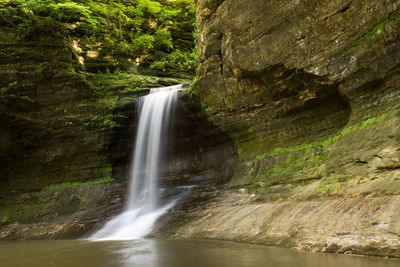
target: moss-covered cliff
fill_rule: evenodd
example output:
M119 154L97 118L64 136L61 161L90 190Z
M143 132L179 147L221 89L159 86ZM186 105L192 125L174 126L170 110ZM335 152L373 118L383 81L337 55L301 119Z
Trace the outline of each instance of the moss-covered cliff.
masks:
M180 117L175 121L177 148L172 158L180 162L171 167L165 162L164 184L196 183L205 185L163 217L156 228L156 234L188 238L214 238L292 247L315 251L399 257L400 215L400 120L399 116L400 94L399 82L400 68L400 3L394 0L281 1L199 0L197 4L198 50L197 76L192 92L200 101L208 117L203 117L199 108L187 95L181 96ZM137 72L190 77L194 47L190 43L193 26L189 15L193 7L178 6L189 1L110 1L64 1L48 1L48 6L28 6L42 1L2 1L0 22L0 89L0 160L5 164L0 173L0 238L53 238L77 236L118 211L123 201L130 149L133 145L131 134L135 127L135 98L143 94L151 87L179 83L181 79L137 76ZM226 137L209 125L207 119L231 137L238 155L237 161ZM54 12L61 9L74 15L71 22ZM179 18L180 24L170 24L168 16ZM174 13L170 7L176 4L181 11ZM136 14L140 21L129 19ZM49 21L51 36L47 38ZM161 12L160 5L169 7ZM226 182L221 188L213 186Z
M148 93L149 88L172 85L190 81L193 70L193 29L194 13L192 1L58 1L16 1L0 1L0 163L0 239L55 238L80 236L96 224L105 220L119 210L124 200L130 160L137 120L137 98ZM210 127L202 112L186 94L182 94L179 108L177 142L179 149L175 149L169 156L180 168L173 168L166 163L163 184L168 185L186 184L196 176L197 182L213 181L214 167L222 164L219 155L225 151L214 146L224 136ZM143 74L157 74L165 68L162 78ZM150 41L145 48L141 45L147 37ZM219 177L227 177L223 172Z
M398 152L398 107L400 99L398 80L400 58L398 54L400 7L398 1L370 1L364 2L344 1L301 3L297 1L276 2L200 1L198 5L197 20L199 27L198 41L199 53L198 75L194 90L200 97L212 121L233 138L243 164L232 183L237 184L257 183L262 188L270 185L325 178L333 175L342 182L364 172L368 177L372 171L378 173L397 168Z
M200 0L197 7L198 39L198 71L194 91L200 98L211 120L234 140L239 156L240 163L230 183L231 193L221 199L221 207L210 207L189 224L183 227L178 235L230 239L299 247L312 250L399 256L395 251L398 247L400 228L397 220L399 207L398 196L400 192L400 139L399 117L400 89L399 85L400 65L399 47L400 5L398 1L352 1L348 0L326 1L302 1L290 0L280 1ZM238 207L230 208L225 199L230 199Z
M137 121L137 98L148 93L149 88L158 87L190 82L194 58L188 54L193 54L193 1L179 1L172 3L164 1L120 1L39 1L6 1L0 3L0 48L0 159L2 166L0 173L0 239L53 238L68 238L80 236L117 213L121 208L124 201ZM221 183L231 174L231 168L220 168L233 160L230 144L225 142L226 137L210 125L199 106L185 93L181 93L173 126L176 130L173 142L177 145L169 154L169 160L163 163L162 183L165 188L195 183L199 185ZM149 47L142 50L134 40L148 36L152 41ZM140 22L137 26L140 32L128 34L132 25L126 23L118 29L120 18L122 22ZM169 35L157 40L157 32L161 29L167 30ZM155 45L163 40L169 42L167 50ZM145 76L145 73L157 74L160 70L165 77ZM129 61L129 57L143 57L143 62ZM157 27L148 29L148 22L154 22ZM129 49L122 53L119 48L125 44ZM132 13L140 10L144 12L132 17ZM176 23L169 21L172 15Z
M0 176L0 224L9 224L14 222L27 223L39 221L45 216L55 217L76 212L80 207L80 203L87 207L113 196L113 192L119 196L118 186L107 186L105 182L124 181L126 171L118 169L129 167L126 159L129 155L131 146L124 143L132 140L131 133L134 129L135 107L135 98L147 93L148 88L181 83L178 79L150 77L124 73L106 74L94 74L83 72L73 49L67 41L62 39L53 39L46 44L15 38L15 29L3 26L0 30L1 61L0 68L0 117L0 158L2 165ZM60 186L57 193L48 186L69 183ZM64 186L73 188L64 192ZM124 140L118 140L116 136L122 136ZM86 190L78 189L82 185ZM96 190L90 187L100 188ZM90 219L98 217L94 215Z

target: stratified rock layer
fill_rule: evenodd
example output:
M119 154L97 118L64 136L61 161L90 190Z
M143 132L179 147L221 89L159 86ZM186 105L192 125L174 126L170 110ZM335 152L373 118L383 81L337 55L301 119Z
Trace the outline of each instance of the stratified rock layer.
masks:
M399 117L400 93L400 5L398 1L352 1L348 0L328 1L311 1L283 0L275 1L199 0L197 13L198 33L198 76L194 87L211 121L232 138L239 154L239 163L230 184L231 190L208 205L206 209L189 218L185 217L187 223L171 231L186 237L206 237L256 242L302 248L322 246L318 251L343 252L367 254L398 256L399 231L396 212L400 207L397 197L400 193L400 121ZM236 201L228 209L225 201L238 190L245 195L252 196L249 202ZM379 211L371 206L381 207Z
M143 76L125 73L84 73L84 65L76 55L73 44L64 39L40 39L35 41L18 38L14 26L0 27L0 163L0 239L53 238L79 237L98 223L104 222L119 211L124 201L137 125L138 98L148 93L150 88L166 86L186 82L178 79ZM168 161L163 162L162 185L168 187L187 185L204 185L223 183L231 176L234 158L231 145L225 135L210 125L200 108L186 93L181 93L173 128L177 129L173 140L163 140L176 144L176 148L168 150Z
M277 146L286 146L304 141L314 140L334 133L348 124L359 121L395 108L399 98L397 81L399 73L399 30L400 18L399 3L395 1L331 1L327 2L309 1L305 3L298 1L209 1L199 1L197 20L199 27L198 42L199 54L198 77L195 88L202 101L208 106L209 113L216 125L227 131L235 140L240 153L244 156L263 153Z

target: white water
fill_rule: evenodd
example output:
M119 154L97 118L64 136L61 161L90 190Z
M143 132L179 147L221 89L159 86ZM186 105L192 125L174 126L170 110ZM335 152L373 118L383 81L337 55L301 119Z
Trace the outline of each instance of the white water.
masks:
M130 173L130 183L128 193L128 198L124 208L123 212L110 221L105 224L105 226L91 236L89 240L127 240L140 238L145 236L150 233L157 218L173 206L182 195L179 195L168 203L164 205L160 205L159 199L162 191L159 187L158 183L159 177L159 164L163 157L166 150L162 145L168 142L161 142L162 138L168 141L169 126L175 103L177 100L177 92L183 87L180 85L168 87L152 89L148 95L139 99L139 113L140 115L136 141Z

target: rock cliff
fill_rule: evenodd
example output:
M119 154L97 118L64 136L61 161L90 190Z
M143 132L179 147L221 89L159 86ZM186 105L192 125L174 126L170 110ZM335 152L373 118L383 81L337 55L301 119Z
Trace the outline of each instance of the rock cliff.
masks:
M394 0L380 1L373 0L361 1L342 0L332 1L315 1L281 0L277 1L199 0L197 10L199 56L196 82L193 90L199 97L211 121L232 138L238 151L239 163L229 184L230 188L205 209L187 220L186 224L173 230L176 236L217 238L286 246L320 251L377 255L398 256L400 228L398 221L400 182L400 137L399 116L400 94L399 80L400 74L400 3Z
M172 85L188 81L180 79L143 76L121 72L107 73L90 73L85 71L86 65L80 59L73 42L64 38L35 39L19 38L15 27L3 25L0 29L0 160L1 164L0 177L0 239L51 238L66 238L81 236L99 222L103 222L120 210L125 194L137 122L137 98L147 94L150 88ZM169 161L165 163L162 183L167 187L189 184L213 184L220 183L230 176L231 170L220 168L220 165L233 160L231 149L226 137L209 124L200 107L185 93L181 93L175 124L177 131L173 142L177 144L177 149L169 151Z
M399 115L400 95L400 3L394 0L332 1L270 0L197 0L198 47L199 51L197 75L191 91L206 113L186 93L180 96L179 115L174 123L176 148L170 151L170 161L164 162L163 182L165 186L197 184L198 189L161 219L153 234L183 238L213 238L291 247L315 251L399 257L400 231L400 123ZM19 37L13 25L2 25L0 17L0 116L0 162L0 239L58 238L79 236L118 212L123 202L137 116L134 102L151 87L177 84L183 80L140 76L124 73L89 73L85 71L107 70L107 62L101 62L101 69L88 59L86 67L74 42L65 38L39 38L34 41Z

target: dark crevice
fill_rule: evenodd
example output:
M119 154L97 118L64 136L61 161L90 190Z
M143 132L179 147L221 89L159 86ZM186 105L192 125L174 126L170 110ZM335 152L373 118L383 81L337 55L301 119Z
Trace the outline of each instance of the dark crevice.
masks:
M344 13L348 10L350 9L350 4L344 7L344 8L339 11L339 13Z

